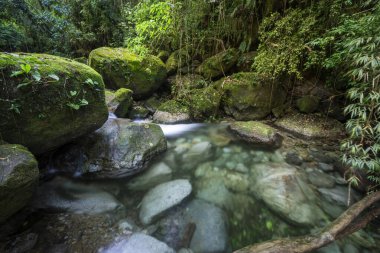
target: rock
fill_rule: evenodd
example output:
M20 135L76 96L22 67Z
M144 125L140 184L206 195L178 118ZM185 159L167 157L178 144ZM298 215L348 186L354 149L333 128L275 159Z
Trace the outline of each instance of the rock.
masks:
M202 120L215 117L218 115L221 98L221 94L214 86L210 86L202 89L194 89L189 92L189 96L182 100L181 101L189 107L191 117L196 120Z
M320 226L327 218L317 204L318 200L318 197L311 187L306 182L303 175L294 168L285 163L271 163L267 164L259 164L253 167L251 171L251 177L253 181L252 186L252 191L256 196L264 201L267 206L290 222L300 225L307 226Z
M285 160L288 164L293 165L299 166L302 165L303 161L301 157L296 153L292 152L290 152L286 154Z
M129 182L128 183L128 188L132 190L147 190L157 185L167 181L171 180L172 176L172 169L162 162L161 162L154 165L149 169L141 175L138 176L134 178Z
M317 250L316 253L341 253L341 251L337 243L335 242L333 243L332 243Z
M360 252L354 245L350 244L344 244L343 248L343 252L346 253L360 253Z
M177 205L182 202L185 198L189 196L192 191L192 186L188 180L178 179L180 180L176 180L161 184L150 190L144 197L142 201L139 216L141 222L146 225L151 223L158 216L164 212Z
M38 177L39 173L37 161L31 153L24 147L20 145L4 144L0 146L0 224L8 219L12 215L17 212L25 206L31 198L38 183Z
M179 102L174 100L170 100L160 105L157 110L153 116L153 120L158 123L169 124L175 124L189 122L190 120L190 116L188 108Z
M2 252L17 253L21 253L32 252L33 247L36 245L38 238L38 234L34 233L29 233L25 234L26 233L19 235L15 238L12 238L12 242L8 244L6 248L7 249ZM0 251L2 247L0 245Z
M224 75L237 63L239 57L239 53L238 49L230 48L211 57L206 59L196 70L196 74L197 73L203 76L208 79L212 79L223 76Z
M183 48L173 52L169 57L165 64L167 72L170 75L174 73L179 69L180 69L188 64L189 64L189 60L191 59L189 53L186 48Z
M322 195L325 199L331 203L335 203L337 205L343 206L347 206L348 202L350 202L350 205L354 203L360 199L360 195L352 189L350 189L350 195L348 187L342 186L336 186L335 188L329 189L323 188L319 188L318 190ZM348 196L350 196L350 200L348 200Z
M275 125L283 129L300 137L310 139L338 139L344 136L344 129L342 124L336 120L321 115L315 114L300 114L296 113L294 114L290 114L276 121Z
M297 99L296 104L299 111L303 113L311 113L315 112L318 108L319 104L319 100L317 97L313 96L304 96L304 97Z
M105 249L100 251L100 253L158 253L175 253L175 251L164 243L158 240L151 236L140 233L136 233L128 238L120 238L115 242L109 246Z
M308 179L310 182L312 184L317 187L326 188L332 188L335 186L335 182L334 177L331 176L318 170L312 170L312 171L308 173Z
M103 127L95 132L62 149L54 159L54 167L63 171L67 171L81 174L85 173L89 176L100 178L117 178L129 176L141 172L154 157L166 150L166 140L161 128L155 124L146 123L140 124L136 123L132 123L124 119L109 119Z
M283 88L277 83L268 83L268 81L260 80L254 72L242 72L234 74L213 84L218 87L222 94L222 106L226 114L232 116L237 120L256 120L264 118L271 113L272 109L284 104L286 94Z
M229 208L232 202L233 194L225 187L224 181L222 177L215 178L201 178L196 181L196 190L197 188L196 197L206 201L222 208Z
M240 56L236 65L237 72L248 72L252 71L252 67L254 62L255 57L257 56L257 52L256 51L252 51L250 52L244 53Z
M330 172L334 171L334 166L332 164L328 164L324 163L320 162L322 163L318 163L318 168L325 172Z
M238 136L238 138L244 141L257 145L270 148L280 148L282 141L282 136L273 128L261 122L255 121L241 122L237 121L229 125L229 130Z
M143 102L144 107L148 109L151 114L154 114L157 109L160 105L161 103L159 99L159 97L155 96L153 96L149 98Z
M177 98L184 98L186 99L189 95L189 93L191 90L204 88L207 87L208 83L201 75L193 74L188 74L184 75L178 74L168 79L169 82L171 86L171 94L175 96Z
M0 112L2 116L0 122L0 133L6 142L24 145L34 154L40 154L58 147L73 140L78 137L96 130L106 121L108 115L104 97L104 86L101 76L88 66L69 59L44 54L12 53L0 53L0 68L3 76L0 80ZM21 70L21 63L31 70L27 74Z
M142 106L138 105L135 106L134 105L129 113L129 118L134 119L144 119L148 117L149 113L150 113L148 109Z
M40 209L45 209L51 211L65 212L79 214L88 214L90 215L115 212L123 212L124 206L112 195L99 188L89 185L84 184L60 177L57 177L53 180L43 184L39 187L33 201L33 207Z
M92 51L89 56L89 65L99 72L102 75L107 88L115 89L122 88L127 88L133 91L133 97L136 99L140 99L151 95L164 83L166 76L166 69L164 64L158 57L150 55L140 56L133 53L129 50L125 48L116 48L102 47Z
M108 111L114 113L117 117L121 118L125 118L127 117L132 105L133 100L132 96L133 92L131 90L124 88L120 88L115 92L109 91L111 90L106 90L105 94L106 96L106 101L108 109Z
M204 141L203 142L199 142L194 145L182 155L181 160L182 168L186 170L190 170L194 168L198 165L205 161L207 161L213 156L214 152L213 148L210 142Z

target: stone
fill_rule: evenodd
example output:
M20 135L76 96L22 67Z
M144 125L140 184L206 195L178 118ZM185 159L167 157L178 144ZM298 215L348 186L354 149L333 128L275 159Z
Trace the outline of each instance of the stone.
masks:
M96 214L111 213L123 212L124 207L114 196L103 190L93 186L80 183L61 177L56 177L55 179L41 185L38 189L36 195L33 200L32 207L39 209L44 209L49 211L64 212L79 214L87 214L92 215Z
M337 205L343 206L347 206L348 202L350 205L354 203L360 199L360 195L353 189L350 189L350 195L348 187L342 186L337 186L331 189L323 188L319 188L318 190L322 195L325 199L331 203L335 203ZM350 196L350 200L349 201L348 196Z
M204 88L208 86L208 82L205 79L205 78L200 75L194 74L188 74L184 75L180 74L178 74L167 79L171 87L171 94L175 96L177 98L184 98L186 99L189 95L189 93L191 90Z
M39 173L37 161L33 155L24 147L20 145L4 144L0 146L0 220L0 224L7 220L11 216L28 204L37 186Z
M0 80L0 112L2 116L0 122L0 134L5 141L9 143L20 144L26 147L34 154L40 154L52 150L81 136L92 132L99 128L107 120L108 114L104 96L104 85L101 77L95 70L84 64L64 58L45 54L13 53L0 53L0 68L3 76ZM16 71L21 71L20 65L29 66L30 70L28 76L22 72L17 75L11 75ZM24 79L30 81L26 85Z
M62 171L70 172L78 174L84 174L89 177L100 178L118 178L130 176L142 171L146 168L150 161L159 154L166 150L167 143L163 132L159 125L148 123L132 123L125 119L109 119L103 127L95 132L78 140L78 141L62 149L53 160L54 167Z
M339 247L337 243L335 242L334 242L330 244L321 248L316 251L318 253L342 253L342 252Z
M182 179L167 182L159 185L150 190L144 197L142 201L140 210L139 215L140 220L144 225L148 225L156 218L164 212L177 205L181 203L185 198L189 196L192 191L192 187L189 181Z
M312 170L312 171L308 173L308 179L310 182L312 184L317 187L326 188L332 188L335 186L335 182L334 177L331 176L318 170Z
M183 48L175 51L171 54L170 55L165 64L166 69L168 74L170 75L176 73L178 69L180 69L188 64L189 64L189 60L191 59L189 53L186 48Z
M136 106L133 106L129 113L129 118L134 119L144 119L148 117L150 112L149 111L148 109L144 107L139 105L134 105Z
M125 88L121 88L114 92L107 89L105 93L107 106L109 112L114 113L117 117L122 118L127 118L130 110L132 106L133 99L132 97L133 91Z
M318 196L306 181L305 176L295 168L285 163L267 163L265 164L258 164L253 167L251 171L252 191L258 198L263 200L268 207L293 224L304 226L321 226L324 222L328 221L327 217L317 204L319 200Z
M89 56L89 65L101 74L104 80L106 87L111 89L126 88L132 90L134 99L139 99L151 96L164 82L167 75L165 65L158 57L151 55L139 56L133 53L128 48L119 48L101 47L92 51Z
M322 163L318 163L318 168L325 172L330 172L334 171L334 166L332 164L328 164L324 163L320 162Z
M339 139L344 136L345 133L343 125L338 121L334 119L321 115L317 114L306 114L292 113L294 114L289 114L280 119L278 119L275 123L276 126L284 130L302 138L311 139L327 139L331 140L335 139Z
M269 126L264 123L256 121L250 121L246 122L238 121L229 125L229 130L233 133L240 139L247 142L252 144L269 148L279 148L281 145L283 137L273 128Z
M182 154L181 159L182 169L189 170L193 169L194 168L203 162L209 160L214 155L214 151L213 147L211 143L207 141L203 141L195 144L189 148L186 152Z
M172 176L172 169L164 163L163 162L159 162L151 167L147 171L140 175L134 178L127 184L128 188L128 189L135 190L147 190L157 185L165 182L171 180Z
M254 60L257 55L257 51L253 51L245 53L244 53L240 56L236 65L237 72L248 72L252 71L252 67L254 63Z
M156 112L154 113L153 118L154 122L165 124L174 124L185 123L190 121L190 114L188 109L186 106L175 100L169 100L158 107Z
M264 80L257 76L257 74L253 72L239 72L215 82L213 85L218 87L222 95L221 106L226 114L237 120L257 120L262 119L269 115L273 109L284 104L286 96L285 90L281 87L280 83L274 83Z
M319 104L319 100L317 97L313 96L305 96L298 99L297 98L296 104L299 111L303 113L311 113L315 112L318 108Z

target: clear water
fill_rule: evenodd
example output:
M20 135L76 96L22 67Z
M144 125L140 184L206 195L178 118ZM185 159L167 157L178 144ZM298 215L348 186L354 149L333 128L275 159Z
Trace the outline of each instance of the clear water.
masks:
M68 252L95 252L112 243L119 237L138 231L151 235L175 248L179 247L182 238L178 238L178 224L172 224L176 220L170 218L187 208L187 204L194 199L202 199L223 210L228 235L226 253L247 245L272 239L293 236L304 235L316 231L319 227L307 227L292 224L275 210L271 209L255 194L250 177L251 171L257 164L284 163L290 147L284 147L276 151L264 150L235 140L226 129L225 125L187 124L171 126L167 125L161 126L168 140L168 150L154 161L151 166L164 162L173 172L160 178L155 184L176 179L189 179L193 188L191 196L183 203L165 214L162 219L149 226L142 225L138 217L141 200L154 184L147 189L136 183L144 174L138 175L131 179L125 179L102 181L87 181L76 174L74 178L57 177L53 180L54 184L44 183L47 193L50 187L57 187L61 184L71 189L58 194L58 198L71 200L102 196L105 192L124 205L116 211L97 213L96 208L107 208L104 200L100 206L95 205L89 209L83 202L73 211L63 208L59 211L51 212L50 208L34 211L29 216L30 223L27 227L27 231L38 235L39 239L31 252L60 252L55 250L64 248ZM319 252L380 252L379 237L371 231L366 232L339 242ZM318 158L314 160L311 154L323 146L312 143L290 140L295 152L304 153L304 165L295 168L306 174L319 166ZM335 207L338 203L332 204L322 196L316 203L333 213L344 211L345 206ZM350 247L356 248L357 251L349 251ZM338 174L329 171L332 177ZM345 187L335 183L335 187ZM8 242L6 248L12 248ZM34 203L40 201L35 198Z

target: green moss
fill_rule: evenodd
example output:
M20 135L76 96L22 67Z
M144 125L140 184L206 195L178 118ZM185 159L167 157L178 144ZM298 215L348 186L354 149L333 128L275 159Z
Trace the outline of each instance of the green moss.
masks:
M167 71L169 75L174 73L179 69L183 67L187 64L189 63L190 57L189 53L188 53L187 49L183 48L173 52L169 57L165 64Z
M162 104L158 107L158 110L161 111L172 113L189 113L189 109L186 106L179 102L175 100L169 100Z
M317 110L318 108L319 103L319 99L317 97L313 96L305 96L301 98L299 98L296 102L297 106L300 112L307 113L311 113Z
M236 64L238 60L239 54L238 50L233 48L231 48L211 57L205 60L196 70L196 72L208 79L214 79L212 78L220 77L224 75Z
M133 93L133 91L129 89L123 88L118 89L115 93L115 97L116 101L120 102L125 100L126 99L130 99Z
M102 125L107 118L107 109L105 103L104 85L101 76L94 70L88 66L72 60L44 54L14 54L0 53L0 67L2 75L0 79L0 112L3 116L0 122L0 131L5 141L12 143L18 143L28 147L32 152L41 153L68 142L72 139L94 130ZM11 73L20 69L20 64L28 64L32 67L32 71L39 71L42 80L33 82L21 88L16 88L22 82L34 80L31 76L22 75L11 78ZM76 110L69 108L68 103L79 103L83 98L89 103ZM49 77L50 73L59 76L59 81ZM92 84L86 83L88 79L92 79Z
M168 51L160 51L157 56L159 58L164 62L169 58L170 54Z
M269 137L273 135L274 133L273 129L269 126L263 123L256 121L251 121L243 122L239 121L241 122L235 122L234 125L243 131L249 132L253 132L261 136Z
M194 74L187 74L185 75L177 75L169 79L169 82L171 86L171 91L174 96L180 98L188 95L191 90L203 88L208 86L208 82L200 75Z
M107 87L112 89L125 88L131 89L133 92L134 98L142 98L151 95L164 81L166 77L166 71L164 63L158 58L151 55L139 56L124 48L113 48L103 47L94 50L90 53L89 60L89 65L101 73L103 77Z

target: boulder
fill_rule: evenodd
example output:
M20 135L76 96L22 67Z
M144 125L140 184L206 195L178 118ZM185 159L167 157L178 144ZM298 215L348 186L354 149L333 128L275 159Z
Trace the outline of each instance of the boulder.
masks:
M229 130L235 134L240 139L247 142L257 145L270 148L280 148L282 141L282 136L273 128L269 126L264 123L256 121L250 121L246 122L235 122L229 125Z
M237 63L239 56L239 52L238 50L234 48L230 48L211 57L206 59L196 70L196 74L197 73L203 76L208 79L212 79L223 76L224 75Z
M132 119L144 119L148 117L150 112L148 109L143 106L139 105L134 105L130 111L129 114L129 118Z
M133 98L138 99L152 95L154 91L158 89L165 80L166 76L166 69L164 64L158 57L150 55L140 56L136 55L126 48L116 48L102 47L92 51L89 56L89 65L99 72L103 77L106 87L111 89L126 88L133 90Z
M303 113L310 113L315 112L318 108L319 104L319 100L317 97L313 96L305 96L298 99L297 98L296 104L299 111Z
M69 59L43 54L32 54L20 53L16 54L0 53L0 66L4 78L0 78L0 112L2 116L0 122L0 132L5 141L24 145L34 154L40 154L58 147L78 137L96 130L106 121L108 115L104 97L104 86L101 76L88 66Z
M221 94L214 86L210 86L205 88L199 89L195 89L190 91L187 97L181 100L189 108L191 117L195 120L199 120L212 119L218 115L221 98Z
M157 110L154 114L153 116L153 120L158 123L169 124L175 124L189 122L190 118L189 109L181 103L175 100L170 100L160 105Z
M194 89L196 89L205 88L208 84L208 83L205 79L205 78L200 75L194 74L188 74L184 75L178 74L174 76L173 76L168 79L168 81L171 87L171 92L175 97L180 98L187 97L189 92Z
M160 153L166 150L166 139L160 127L155 124L143 123L145 124L132 123L128 120L124 119L109 119L104 126L95 132L82 138L74 143L63 148L54 159L54 167L64 171L68 171L74 173L85 173L89 176L101 178L116 178L128 176L141 172L154 157Z
M327 220L326 216L317 204L319 200L318 196L306 181L306 177L294 168L285 163L268 163L266 164L259 164L254 166L251 171L251 176L253 181L252 186L253 193L259 198L263 200L265 204L278 214L293 224L312 227L315 226L320 226Z
M31 153L24 147L20 145L4 144L0 146L0 223L1 223L25 206L31 198L38 183L38 176L39 174L37 161Z
M248 72L252 71L252 67L254 62L255 57L257 56L257 52L256 51L252 51L250 52L244 53L240 56L236 65L237 72Z
M278 120L275 123L276 126L281 128L300 137L310 139L339 139L345 135L344 127L340 122L334 119L327 117L323 115L315 114L306 114L292 113L294 114L289 114Z
M190 58L191 60L189 53L186 48L183 48L175 51L171 54L170 55L165 64L167 72L169 75L173 74L179 69L180 69L186 65L189 64Z
M186 170L190 170L196 167L200 164L211 159L214 155L215 150L211 143L207 141L203 141L201 142L195 143L191 146L185 149L181 152L178 151L179 147L174 151L179 153L179 157L177 158L182 166L182 169Z
M159 185L150 190L144 197L142 201L139 216L141 222L145 225L147 225L154 221L157 217L166 211L179 204L186 198L190 195L192 191L192 187L189 181L184 179L180 179L168 182Z
M214 85L218 87L222 94L222 99L221 104L226 114L231 116L238 120L256 120L261 119L269 115L273 109L284 104L286 95L285 90L276 82L272 83L267 81L260 80L254 72L241 72L232 75L232 76L217 81Z
M132 105L133 101L132 94L134 93L130 90L125 88L121 88L114 92L108 90L107 89L105 93L108 110L108 111L114 113L117 117L121 118L125 118L127 117Z

